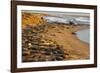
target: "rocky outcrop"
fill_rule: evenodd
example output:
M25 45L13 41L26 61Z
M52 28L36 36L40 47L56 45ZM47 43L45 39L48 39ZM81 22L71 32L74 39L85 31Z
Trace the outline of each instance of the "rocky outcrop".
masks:
M22 15L22 27L25 28L27 24L28 25L34 26L39 25L43 24L47 21L43 19L43 14L30 13L23 12Z
M25 29L23 29L22 40L22 46L23 44L22 48L22 52L23 52L22 56L23 62L28 62L43 61L49 61L64 60L65 59L65 55L62 47L53 41L52 41L48 39L43 38L42 36L45 30L44 31L45 27L46 26L40 25L42 26L35 27L31 26L27 26L27 28Z

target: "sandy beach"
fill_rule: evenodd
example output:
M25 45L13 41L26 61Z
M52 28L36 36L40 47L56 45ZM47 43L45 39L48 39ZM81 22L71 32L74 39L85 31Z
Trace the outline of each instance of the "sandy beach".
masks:
M56 43L62 46L63 46L63 50L68 54L70 55L66 55L66 57L71 57L69 59L85 59L89 58L89 44L86 43L79 40L75 34L71 34L76 32L72 32L78 30L81 28L83 29L81 26L80 28L76 26L75 26L72 28L69 24L69 26L63 25L59 26L61 25L57 25L53 24L52 26L50 25L51 26L47 28L48 33L47 31L44 35L43 33L44 39L49 39L53 41L56 41ZM73 28L74 28L78 28L75 30ZM69 58L65 58L67 59Z
M22 30L25 30L27 27L27 24L29 24L28 26L37 27L39 26L40 28L40 26L43 27L43 31L41 31L42 28L38 30L39 31L39 35L41 35L42 45L43 43L42 48L44 48L49 45L49 46L51 45L52 47L52 44L55 44L60 46L62 51L64 52L64 58L61 60L78 60L89 59L89 55L90 57L89 53L90 49L89 51L89 44L82 41L76 36L75 32L78 31L85 29L89 29L89 26L87 25L77 25L63 24L51 23L47 23L45 19L44 21L42 18L42 15L38 14L27 14L23 13L22 20ZM31 59L32 62L34 58L33 59L34 53L32 55L31 50L24 46L26 44L22 44L24 49L25 48L27 49L23 51L23 62L28 62L30 59L28 58L32 58ZM46 56L46 61L52 61L49 59L48 60ZM37 30L32 29L33 33L34 32ZM41 54L39 55L38 55L41 59ZM30 45L28 47L31 45L32 47L32 43L30 43ZM49 58L53 56L51 56L51 54ZM22 40L23 42L25 41L23 40ZM35 56L37 56L36 54ZM36 61L38 61L37 59ZM40 46L40 43L39 44Z

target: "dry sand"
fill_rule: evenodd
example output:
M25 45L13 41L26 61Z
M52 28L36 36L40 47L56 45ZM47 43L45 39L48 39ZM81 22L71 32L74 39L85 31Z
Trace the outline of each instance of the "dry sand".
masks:
M50 26L46 29L47 31L44 35L43 33L44 39L49 39L53 41L56 41L56 43L62 46L63 46L63 50L67 53L66 58L67 59L88 59L89 57L89 44L86 43L79 40L77 36L74 34L72 34L73 32L74 31L83 29L84 28L84 25L83 28L81 27L83 26L78 27L80 26L73 26L73 28L69 25L58 25L54 24L52 25L48 25ZM68 55L69 53L69 57ZM74 28L76 29L73 29Z

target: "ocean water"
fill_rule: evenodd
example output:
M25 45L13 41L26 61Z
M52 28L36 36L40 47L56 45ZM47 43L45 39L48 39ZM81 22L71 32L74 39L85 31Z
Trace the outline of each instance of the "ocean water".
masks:
M43 16L44 19L48 21L46 22L51 22L51 23L55 22L60 23L67 23L67 25L70 21L74 23L75 24L89 24L90 23L90 19L87 17L86 17L76 16L78 17L72 16L61 17L57 16L59 17L55 16Z
M79 39L87 43L90 43L90 30L88 29L84 29L86 30L77 31L76 33Z

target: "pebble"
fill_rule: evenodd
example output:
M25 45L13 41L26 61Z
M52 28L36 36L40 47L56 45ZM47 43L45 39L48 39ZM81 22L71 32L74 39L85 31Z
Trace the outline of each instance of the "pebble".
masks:
M65 55L61 47L55 43L50 43L54 41L51 41L47 39L48 40L43 39L41 35L39 34L43 32L39 32L39 31L43 31L44 26L40 26L38 27L33 28L35 27L28 27L27 29L23 29L22 34L22 43L23 41L22 45L23 51L22 49L23 54L22 55L23 60L22 58L23 63L24 62L31 62L46 61L57 61L64 60L65 59ZM26 47L28 51L30 51L28 54L28 55L24 53L25 51L26 53L25 49ZM45 43L49 43L51 44L46 44L45 46Z

